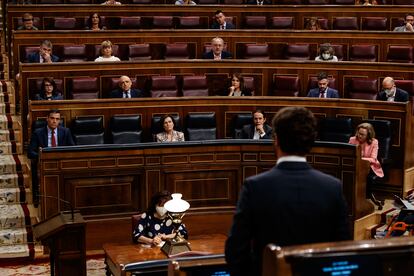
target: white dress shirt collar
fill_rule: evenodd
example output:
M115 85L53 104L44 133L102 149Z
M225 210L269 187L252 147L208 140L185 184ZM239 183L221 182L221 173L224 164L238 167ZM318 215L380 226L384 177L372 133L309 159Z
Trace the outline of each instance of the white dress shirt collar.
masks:
M306 159L307 158L303 156L289 155L290 156L285 156L278 158L276 165L277 164L284 162L307 162Z

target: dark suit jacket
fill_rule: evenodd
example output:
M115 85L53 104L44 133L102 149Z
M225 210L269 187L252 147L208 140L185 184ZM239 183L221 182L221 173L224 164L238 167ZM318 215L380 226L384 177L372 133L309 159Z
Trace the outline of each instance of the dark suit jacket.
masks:
M221 59L228 59L232 58L232 54L231 53L226 51L222 51L221 55ZM209 51L209 52L203 54L203 59L214 59L214 55L213 51Z
M28 57L28 63L39 63L40 61L40 53L38 52L37 52L30 54ZM52 55L51 58L52 62L57 62L59 61L59 57L58 57L54 55Z
M246 4L253 5L257 5L257 0L248 0ZM263 3L263 5L270 5L273 3L269 0L264 0Z
M226 260L233 275L260 275L262 251L267 244L272 243L282 246L311 243L345 240L350 238L347 207L342 192L342 186L339 180L314 169L304 162L283 162L266 172L246 179L241 191L229 236L226 242L225 250Z
M144 93L141 90L137 89L131 89L130 94L131 92L131 98L133 98L144 97ZM111 98L123 98L123 91L119 88L112 91L111 92Z
M396 88L396 92L394 100L396 102L405 102L409 101L409 97L408 92L399 88ZM383 91L382 91L377 95L376 100L387 101L387 97L385 92Z
M219 23L215 21L211 26L211 29L220 29L220 25ZM235 29L235 27L231 22L227 22L226 25L226 29Z
M339 94L337 90L333 89L328 87L327 93L326 96L328 98L339 98ZM314 97L318 98L319 96L319 88L315 88L310 90L309 91L307 97Z
M244 139L253 139L255 130L255 127L252 123L251 125L247 125L243 127L241 134L241 138ZM264 126L265 135L259 139L271 139L272 137L272 128L266 124Z
M28 157L31 159L38 159L38 149L39 147L43 148L48 147L48 139L47 126L37 129L33 132L31 137L30 142L28 149ZM58 138L57 145L60 146L71 146L75 145L70 131L68 128L63 127L59 126L57 134Z

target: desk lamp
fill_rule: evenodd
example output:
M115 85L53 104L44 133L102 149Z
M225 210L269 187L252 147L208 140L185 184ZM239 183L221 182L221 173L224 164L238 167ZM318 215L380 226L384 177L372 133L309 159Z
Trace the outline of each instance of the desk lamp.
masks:
M168 211L168 215L172 220L173 225L175 234L174 238L167 240L161 249L167 256L174 255L183 252L191 251L188 242L181 236L179 232L179 228L182 222L182 219L185 214L185 212L189 209L190 205L187 201L181 199L182 195L181 193L175 193L171 195L172 199L168 201L164 204L165 209Z

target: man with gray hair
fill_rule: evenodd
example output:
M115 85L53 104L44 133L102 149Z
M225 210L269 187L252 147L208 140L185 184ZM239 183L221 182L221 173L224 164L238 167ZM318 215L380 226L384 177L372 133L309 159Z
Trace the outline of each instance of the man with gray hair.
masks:
M49 63L58 62L60 58L52 54L52 50L53 46L50 40L44 40L40 42L39 51L33 53L28 56L28 62L31 63Z
M393 102L405 102L409 101L408 93L406 91L396 87L394 80L392 77L385 77L382 83L382 91L377 95L376 100L386 101Z
M224 48L224 43L223 39L219 37L216 37L211 40L211 49L210 51L203 54L203 59L213 59L215 60L228 59L232 58L232 54L228 52L223 50Z

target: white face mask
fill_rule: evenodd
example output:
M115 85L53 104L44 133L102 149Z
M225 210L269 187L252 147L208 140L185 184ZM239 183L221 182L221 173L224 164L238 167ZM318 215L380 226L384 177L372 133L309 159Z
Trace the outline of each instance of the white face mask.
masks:
M156 210L157 214L161 217L164 217L166 215L167 211L165 208L166 207L156 206Z
M386 92L387 97L391 97L394 93L394 89L392 88L390 89L384 89L385 94Z
M328 53L323 53L322 56L323 59L326 60L330 59L331 57L332 56Z

